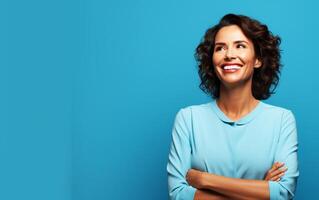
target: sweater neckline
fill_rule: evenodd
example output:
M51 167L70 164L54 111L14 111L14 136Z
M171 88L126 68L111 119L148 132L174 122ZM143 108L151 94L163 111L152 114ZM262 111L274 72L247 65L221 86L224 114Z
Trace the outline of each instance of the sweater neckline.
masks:
M211 103L213 109L220 120L231 125L243 125L248 123L254 119L261 111L264 104L260 99L259 102L255 107L254 109L250 111L250 112L239 119L237 120L233 120L228 117L219 107L215 98Z

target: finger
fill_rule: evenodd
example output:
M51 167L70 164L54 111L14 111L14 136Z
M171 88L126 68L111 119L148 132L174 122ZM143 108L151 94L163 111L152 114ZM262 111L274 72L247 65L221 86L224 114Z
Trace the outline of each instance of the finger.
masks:
M274 181L278 182L282 179L280 178L279 178L275 180Z
M277 180L277 179L282 177L284 174L285 173L281 173L271 178L271 180Z
M276 169L280 168L284 166L284 163L280 162L277 162L273 165L275 165L275 169Z
M284 165L284 163L283 163L278 162L274 163L272 167L268 172L269 173L271 173Z
M284 164L280 162L277 162L273 164L273 168L275 169L280 167Z
M279 162L275 162L272 167L269 171L267 171L265 180L273 180L273 177L278 174L276 171L279 168L285 165L283 164L285 163Z
M276 164L275 163L269 171L268 169L268 172L269 174L273 172L276 168Z
M268 170L265 176L265 180L268 180L266 181L271 180L272 176L271 175L276 168L276 164L277 163L273 164L272 168Z
M289 169L287 167L283 167L283 168L278 169L274 171L270 174L272 178L273 177L274 177L278 175L279 174L284 173Z
M281 179L281 178L284 174L285 173L280 173L282 174L279 174L271 179L271 180L275 180L275 181L279 179Z

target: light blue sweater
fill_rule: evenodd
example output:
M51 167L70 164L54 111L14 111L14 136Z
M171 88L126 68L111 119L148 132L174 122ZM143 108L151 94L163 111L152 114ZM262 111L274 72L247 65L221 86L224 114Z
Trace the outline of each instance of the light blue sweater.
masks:
M229 177L248 179L254 179L263 180L266 173L276 161L283 162L288 169L285 174L279 182L269 181L270 200L284 200L293 198L296 190L297 179L299 175L297 153L298 146L296 125L295 118L291 111L286 109L268 104L261 101L258 104L252 111L237 121L230 120L219 108L215 100L205 104L189 106L185 108L180 109L176 116L172 132L172 139L167 166L169 195L171 200L193 200L196 189L188 184L185 177L188 170L192 168L207 172Z

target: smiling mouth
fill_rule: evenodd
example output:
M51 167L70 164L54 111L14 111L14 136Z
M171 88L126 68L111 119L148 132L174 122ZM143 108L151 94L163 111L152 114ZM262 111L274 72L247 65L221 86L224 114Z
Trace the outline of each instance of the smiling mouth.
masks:
M235 65L228 65L221 67L225 70L236 70L241 68L241 66Z
M234 72L240 69L242 66L243 65L235 63L233 64L234 63L230 63L228 64L224 64L220 67L226 72Z

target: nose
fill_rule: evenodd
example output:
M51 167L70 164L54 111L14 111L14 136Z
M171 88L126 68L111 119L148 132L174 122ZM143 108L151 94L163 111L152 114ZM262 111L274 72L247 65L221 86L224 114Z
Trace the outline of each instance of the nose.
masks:
M235 54L234 50L231 48L227 48L227 50L225 52L225 60L230 60L235 58L236 57Z

